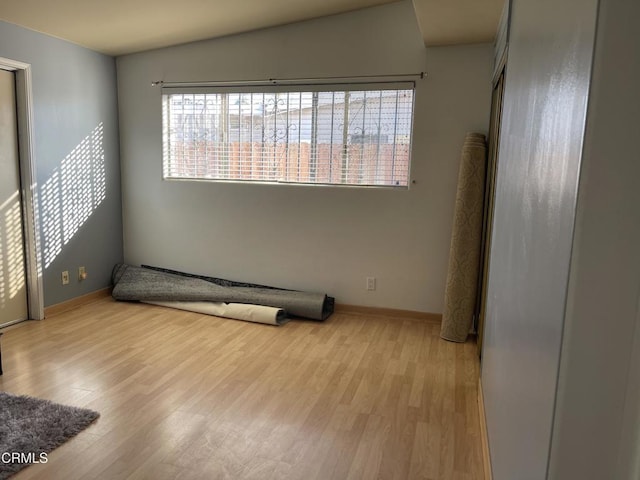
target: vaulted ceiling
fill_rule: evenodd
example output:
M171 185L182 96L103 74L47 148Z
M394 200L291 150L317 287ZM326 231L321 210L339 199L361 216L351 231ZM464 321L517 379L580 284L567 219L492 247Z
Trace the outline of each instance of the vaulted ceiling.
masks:
M67 40L109 55L119 55L193 41L212 38L341 13L393 2L386 0L152 0L1 0L0 19L34 30ZM426 45L443 45L488 42L493 40L504 0L413 0L416 16Z

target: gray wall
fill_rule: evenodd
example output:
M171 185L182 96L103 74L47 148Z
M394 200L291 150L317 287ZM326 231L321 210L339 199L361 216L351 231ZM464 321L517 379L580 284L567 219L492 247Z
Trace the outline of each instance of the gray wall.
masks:
M604 479L633 480L640 478L638 467L640 420L640 363L639 342L633 358L634 338L640 335L639 315L640 285L640 151L637 146L640 133L640 57L637 50L640 43L640 2L624 0L600 0L593 76L590 93L586 132L579 189L575 236L572 257L557 404L552 445L550 479L559 480L567 479L596 480Z
M482 379L494 480L538 480L546 478L569 272L574 222L595 28L597 0L569 0L562 2L547 0L513 0L512 5L509 56L507 67L497 182L495 214L490 266L486 323L483 351Z
M628 370L628 380L625 401L622 431L620 438L620 445L618 463L616 473L617 478L629 480L637 480L640 476L640 296L639 294L634 339L630 363Z
M115 63L114 59L63 41L0 21L0 56L32 65L33 103L37 190L40 207L41 247L43 251L44 270L43 275L45 307L108 286L113 264L123 259ZM86 266L89 278L83 282L77 281L77 267ZM71 280L70 285L62 286L60 277L63 270L70 270Z
M281 27L117 58L120 113L125 260L133 264L148 263L217 276L293 288L328 292L344 303L437 312L442 308L460 150L467 131L487 131L490 96L491 47L486 45L425 50L410 1ZM160 89L149 87L152 80L197 81L411 73L427 70L430 76L417 85L412 177L417 183L408 190L360 189L329 187L306 187L162 181ZM365 291L365 276L378 277L377 292Z

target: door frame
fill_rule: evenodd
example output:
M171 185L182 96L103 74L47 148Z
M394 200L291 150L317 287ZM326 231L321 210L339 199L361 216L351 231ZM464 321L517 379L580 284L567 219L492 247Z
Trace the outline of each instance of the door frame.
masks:
M28 319L44 320L43 271L39 240L40 236L38 203L35 201L37 185L35 162L33 106L31 64L0 57L0 69L15 72L18 132L19 164L20 171L22 212L25 248L25 267L27 291Z

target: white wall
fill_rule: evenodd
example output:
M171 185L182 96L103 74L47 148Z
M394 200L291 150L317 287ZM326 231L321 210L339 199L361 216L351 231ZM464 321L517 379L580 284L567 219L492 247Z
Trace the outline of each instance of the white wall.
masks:
M550 479L557 480L572 478L587 480L613 479L620 480L637 480L639 472L632 464L638 461L638 436L640 432L639 399L640 376L639 352L633 357L634 337L639 334L640 264L640 151L637 144L640 134L640 59L637 48L640 43L640 2L621 0L600 0L598 28L579 191L575 236L572 257L557 404L552 445Z
M487 131L490 97L491 45L424 49L410 0L380 7L266 30L121 57L117 59L121 146L125 260L132 264L146 263L217 276L285 287L328 292L344 303L441 313L460 151L466 131ZM150 87L151 80L194 81L413 73L425 70L430 75L417 86L412 178L417 182L408 190L364 189L181 182L161 181L161 128L160 89ZM365 276L378 277L377 292L365 292Z
M551 437L573 231L595 29L597 0L513 0L497 178L493 234L489 272L487 309L483 349L482 378L491 458L494 480L540 480L546 478ZM565 480L581 478L566 476Z

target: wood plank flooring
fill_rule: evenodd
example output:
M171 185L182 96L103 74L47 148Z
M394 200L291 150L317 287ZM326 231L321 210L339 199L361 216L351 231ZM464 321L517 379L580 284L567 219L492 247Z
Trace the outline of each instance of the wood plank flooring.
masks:
M28 322L3 330L2 351L5 375L0 378L0 390L97 410L102 414L96 423L50 454L48 464L32 465L18 474L15 479L305 479L387 479L474 480L483 478L477 398L478 363L474 343L454 344L439 339L439 324L418 320L340 313L323 323L296 321L276 327L223 319L147 305L120 303L107 299L37 322Z

